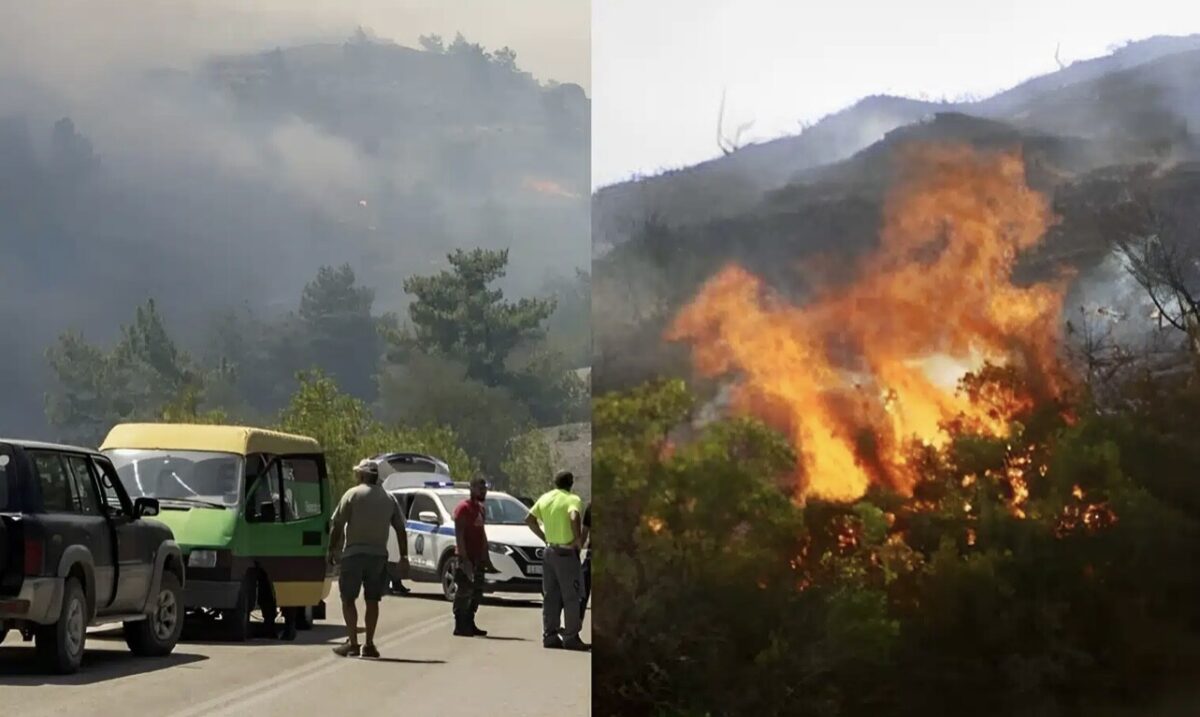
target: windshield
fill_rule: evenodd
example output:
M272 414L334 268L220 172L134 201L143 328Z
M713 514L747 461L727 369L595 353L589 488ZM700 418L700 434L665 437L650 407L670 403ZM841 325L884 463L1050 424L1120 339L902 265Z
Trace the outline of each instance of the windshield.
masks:
M241 456L214 452L117 449L105 452L113 463L123 484L132 497L151 497L164 501L177 500L182 502L202 504L220 508L237 506L241 492L243 469Z
M529 512L525 506L518 501L508 496L497 496L489 495L485 500L485 523L491 525L523 525ZM465 492L450 494L440 494L439 497L448 512L452 514L457 505L469 497L469 493Z

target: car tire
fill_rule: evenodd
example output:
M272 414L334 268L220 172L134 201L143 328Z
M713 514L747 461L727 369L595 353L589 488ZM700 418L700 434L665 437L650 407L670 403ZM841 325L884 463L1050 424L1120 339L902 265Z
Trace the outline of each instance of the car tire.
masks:
M256 576L252 573L248 573L243 579L239 592L237 604L234 608L222 611L222 622L226 623L228 638L235 642L245 642L251 637L251 614L257 604L257 594L258 588Z
M311 630L314 622L314 610L313 606L308 606L303 608L296 608L296 620L295 625L297 630Z
M54 624L42 626L37 629L35 637L36 651L40 660L45 667L59 674L71 674L77 671L81 662L86 642L86 631L89 620L86 596L78 578L70 577L65 580L62 603L58 620Z
M173 572L163 572L159 593L152 598L153 612L143 620L124 623L125 641L133 654L140 656L158 657L170 654L178 642L182 633L184 621L183 593L179 578Z
M458 564L458 560L456 556L452 555L446 558L443 562L440 574L444 597L448 601L453 602L457 593L457 585L454 579L455 572Z

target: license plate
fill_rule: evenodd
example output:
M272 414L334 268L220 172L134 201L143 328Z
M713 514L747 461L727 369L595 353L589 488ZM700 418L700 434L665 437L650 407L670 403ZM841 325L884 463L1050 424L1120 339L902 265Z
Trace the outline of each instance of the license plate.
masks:
M543 566L539 565L532 565L527 567L527 573L531 575L543 575Z

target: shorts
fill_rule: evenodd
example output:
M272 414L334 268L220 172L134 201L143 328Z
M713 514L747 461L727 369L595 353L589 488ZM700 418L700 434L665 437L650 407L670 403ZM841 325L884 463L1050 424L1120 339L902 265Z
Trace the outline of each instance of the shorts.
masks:
M356 601L361 589L367 602L380 602L388 584L387 557L382 555L355 554L342 558L339 577L339 591L343 601Z

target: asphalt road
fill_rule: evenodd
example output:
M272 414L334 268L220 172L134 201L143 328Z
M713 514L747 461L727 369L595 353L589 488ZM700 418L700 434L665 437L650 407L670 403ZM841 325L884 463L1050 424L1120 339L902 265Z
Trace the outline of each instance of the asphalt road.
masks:
M167 658L136 658L127 651L119 629L95 628L89 635L83 665L77 674L63 677L38 673L33 663L33 648L12 632L0 646L0 712L7 715L160 715L164 717L199 717L203 715L304 715L397 713L444 716L485 714L566 717L591 715L591 655L543 649L540 640L540 602L519 595L486 600L476 621L490 633L488 638L454 638L450 607L434 586L417 585L411 596L384 598L376 641L382 660L336 658L329 649L344 639L344 625L334 599L329 601L328 619L299 634L295 642L256 639L240 645L192 635ZM585 623L584 639L590 642L590 617Z

